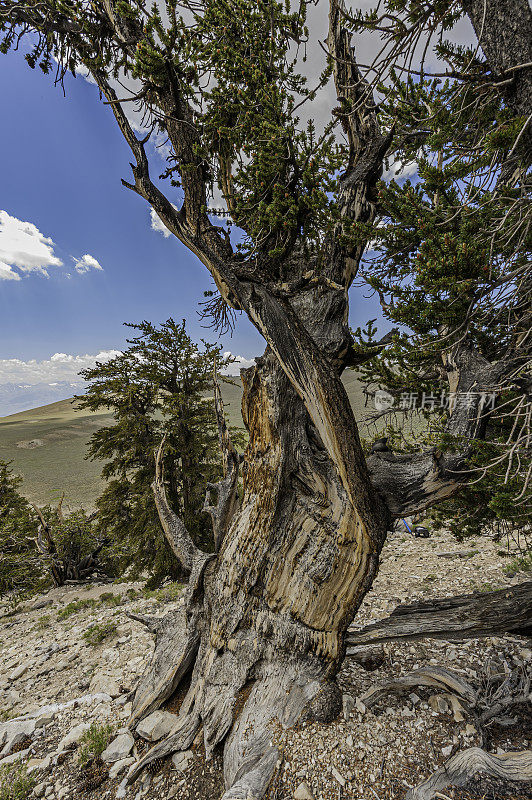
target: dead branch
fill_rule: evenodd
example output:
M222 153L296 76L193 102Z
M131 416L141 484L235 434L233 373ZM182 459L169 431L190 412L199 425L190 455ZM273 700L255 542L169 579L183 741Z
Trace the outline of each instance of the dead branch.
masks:
M217 365L215 358L213 370L214 401L218 430L219 442L223 463L223 477L218 483L208 483L203 510L211 516L216 551L218 551L232 519L239 507L238 488L238 482L240 458L231 441L225 418L223 400L217 375ZM216 494L216 503L211 502L212 493Z
M399 694L412 688L420 686L433 687L460 696L472 705L475 703L476 695L474 688L468 683L451 671L442 667L424 667L397 679L371 688L360 698L367 708L373 707L383 697L390 692Z
M375 624L358 631L350 629L347 635L347 652L359 645L372 645L389 641L421 639L425 637L455 640L509 634L528 636L532 635L532 581L527 581L516 586L491 592L436 599L397 607L389 617Z
M165 536L173 552L185 569L190 572L192 570L194 561L205 556L196 546L181 519L177 516L168 503L164 482L162 458L164 453L165 437L163 437L155 456L155 478L152 484L152 488L159 517Z
M431 800L437 793L449 786L463 786L473 777L480 772L509 781L532 781L532 751L509 752L498 755L491 754L479 748L470 748L455 755L421 784L407 792L405 800Z

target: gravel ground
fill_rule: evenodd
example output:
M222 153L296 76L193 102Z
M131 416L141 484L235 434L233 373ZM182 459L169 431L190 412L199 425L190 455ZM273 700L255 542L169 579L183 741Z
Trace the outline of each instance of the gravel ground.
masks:
M406 790L424 779L458 750L481 743L473 720L451 708L448 696L423 687L400 696L389 694L369 711L359 700L368 688L427 665L448 667L476 686L490 663L530 670L532 655L530 643L513 636L456 643L430 640L384 645L382 665L369 673L348 657L337 679L344 694L346 712L331 724L303 723L299 728L278 734L283 760L276 784L269 791L268 800L305 799L305 787L313 800L384 800L404 797ZM56 589L37 599L23 612L0 618L0 720L19 716L55 704L49 720L34 732L27 757L38 778L37 795L53 800L79 799L82 773L75 744L59 757L56 749L61 739L81 723L110 724L116 734L125 724L130 712L129 696L153 651L153 639L140 624L127 618L124 612L163 613L180 603L178 598L132 596L140 588L137 583ZM508 577L503 570L509 559L501 554L501 545L485 540L460 544L443 532L424 540L413 539L405 533L393 533L384 548L380 573L355 620L358 628L386 617L398 603L503 587L523 580L523 576ZM155 775L146 774L126 791L119 789L123 776L105 780L99 787L81 794L89 799L122 797L133 800L177 797L181 800L217 800L223 783L220 754L206 764L199 738L192 747L192 756L185 772L178 771L168 759ZM487 747L493 752L532 747L531 714L526 710L513 727L491 729ZM458 790L450 789L446 796L460 800L521 800L532 795L530 787L502 787L484 780ZM112 626L102 643L90 644L85 635L91 626ZM79 604L69 616L63 611L70 603ZM136 743L133 755L140 753L143 744Z

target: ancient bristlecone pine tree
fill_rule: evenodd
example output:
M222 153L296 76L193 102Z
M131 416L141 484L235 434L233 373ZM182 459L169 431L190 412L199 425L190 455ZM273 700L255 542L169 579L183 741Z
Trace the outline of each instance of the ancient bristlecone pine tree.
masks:
M38 31L41 50L29 57L49 67L52 52L66 69L82 63L93 77L133 154L133 183L125 184L148 202L171 233L199 258L215 280L221 306L243 311L266 340L266 350L253 367L242 371L243 391L242 414L250 438L242 462L233 448L223 421L223 407L216 391L225 476L217 487L209 487L206 505L214 524L216 553L201 553L166 500L160 450L154 492L166 537L189 576L183 607L159 620L143 619L158 639L154 656L135 694L131 725L159 706L181 686L188 686L172 735L151 749L128 776L131 782L153 759L189 747L201 729L207 756L224 745L225 800L262 798L278 766L277 731L309 715L325 719L338 702L333 679L345 652L345 633L375 577L386 533L395 517L416 512L454 493L464 453L427 450L411 456L377 452L366 459L341 376L345 366L356 366L376 352L354 347L348 323L348 293L367 243L364 232L375 218L378 182L392 133L381 130L373 98L357 67L339 0L330 0L327 49L338 101L331 124L340 122L346 142L340 149L312 128L297 133L294 96L301 87L289 68L289 56L305 40L304 7L289 15L276 3L220 0L194 4L183 22L178 4L170 2L161 16L147 5L109 0L25 3L0 0L5 32ZM487 391L504 379L509 367L503 362L489 363L464 336L446 355L446 368L454 392ZM151 177L146 140L139 139L126 113L134 99L143 106L148 125L165 133L171 153L167 175L181 191L173 203ZM478 402L462 402L460 393L447 424L449 433L474 439L482 424ZM211 187L219 187L233 221L243 232L239 247L206 213ZM134 78L130 97L113 79L118 73ZM239 470L244 484L241 503L236 492Z

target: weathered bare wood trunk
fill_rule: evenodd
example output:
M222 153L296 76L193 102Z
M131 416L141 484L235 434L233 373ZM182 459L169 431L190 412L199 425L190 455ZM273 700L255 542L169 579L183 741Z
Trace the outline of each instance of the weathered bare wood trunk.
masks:
M326 714L325 694L334 707L333 679L344 654L344 634L375 576L390 517L367 477L359 503L352 501L321 435L330 435L331 422L314 421L270 347L255 367L244 371L243 419L250 435L243 465L243 499L214 559L186 553L190 565L197 562L197 577L189 586L185 616L174 615L169 625L159 626L156 657L135 697L132 724L158 705L176 688L187 669L192 670L190 688L182 706L178 732L146 757L131 774L132 780L146 762L160 754L188 746L201 723L207 756L224 741L226 799L263 796L280 757L273 742L278 725L294 725L304 711L312 713L312 702L319 693L321 712ZM310 333L332 356L347 340L346 295L335 290L315 290L294 302ZM321 412L326 420L330 398L323 398ZM352 435L357 440L356 425L352 419ZM174 531L179 550L179 527Z
M364 645L370 646L383 642L420 639L425 637L454 640L510 634L524 636L532 636L532 581L527 581L516 586L491 592L433 599L428 601L398 606L388 618L360 630L349 630L347 638L347 654Z

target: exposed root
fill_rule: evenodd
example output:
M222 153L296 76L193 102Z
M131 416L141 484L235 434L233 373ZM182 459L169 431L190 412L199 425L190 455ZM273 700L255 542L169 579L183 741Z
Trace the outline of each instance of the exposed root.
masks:
M511 752L500 755L493 755L479 748L470 748L455 755L442 767L435 772L423 783L408 791L405 800L432 800L442 790L449 786L463 786L478 773L485 773L493 777L499 778L510 781L532 781L532 751Z
M224 778L227 789L221 800L259 800L263 797L281 762L281 756L277 740L279 730L294 726L307 705L319 691L320 683L316 680L309 680L298 669L288 665L269 666L266 675L255 683L247 701L227 740L224 751Z
M197 615L193 614L189 615L184 607L169 613L155 622L154 617L139 620L155 633L157 641L154 657L141 679L134 697L132 714L128 723L128 727L133 727L143 718L156 709L171 696L184 676L191 668L198 650L200 637L197 624Z
M459 696L471 705L475 704L476 694L474 688L468 683L448 669L440 667L425 667L393 681L374 687L364 694L361 699L367 708L371 708L383 697L389 692L400 693L417 686L434 687Z
M199 714L195 713L191 713L176 717L176 726L173 732L163 740L155 745L135 764L133 764L127 777L127 783L130 784L134 782L141 773L143 769L158 759L164 758L180 750L187 750L193 741L199 728L201 723Z

